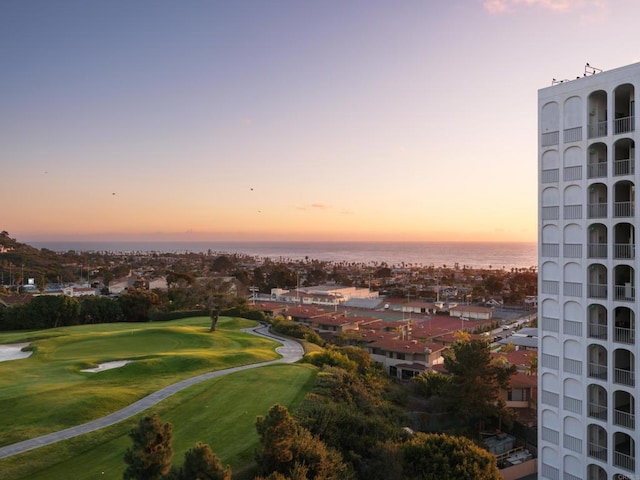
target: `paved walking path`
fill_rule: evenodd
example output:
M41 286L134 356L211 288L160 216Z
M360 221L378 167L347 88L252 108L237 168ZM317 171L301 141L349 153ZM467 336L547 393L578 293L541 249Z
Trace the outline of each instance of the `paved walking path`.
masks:
M74 437L95 431L105 427L110 426L129 418L153 406L181 390L203 381L231 373L275 363L294 363L302 357L304 352L302 347L298 342L275 335L269 332L267 326L260 326L244 330L245 332L263 336L282 343L276 350L283 357L276 360L241 366L207 373L175 383L153 393L121 409L106 416L81 425L2 447L0 447L0 459L28 451Z

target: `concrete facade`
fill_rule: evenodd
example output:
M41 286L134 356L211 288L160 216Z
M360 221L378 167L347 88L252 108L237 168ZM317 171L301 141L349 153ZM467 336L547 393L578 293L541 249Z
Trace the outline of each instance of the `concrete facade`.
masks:
M615 480L640 478L638 455L640 425L635 422L636 399L640 396L635 373L639 366L635 316L638 309L637 290L639 264L635 246L635 230L639 217L635 204L635 185L638 181L638 154L635 148L635 100L640 89L640 67L639 63L605 72L586 65L584 73L574 80L555 81L538 92L538 201L539 311L538 466L539 478L553 480Z

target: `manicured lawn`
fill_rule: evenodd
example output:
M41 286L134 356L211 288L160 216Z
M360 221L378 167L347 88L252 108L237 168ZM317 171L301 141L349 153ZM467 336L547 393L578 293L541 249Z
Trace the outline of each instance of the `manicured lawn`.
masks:
M0 333L0 343L13 343L31 341L36 350L30 358L0 363L0 423L3 427L0 445L5 445L84 423L117 410L169 384L203 373L233 366L261 362L278 358L272 341L241 332L240 329L255 325L254 321L226 318L221 319L216 332L208 333L209 317L198 317L168 322L88 325L39 331ZM113 360L130 360L134 362L123 367L98 373L87 373L80 370ZM0 468L0 478L4 478Z
M270 406L277 402L290 407L297 404L311 387L314 381L316 369L308 365L278 364L240 372L213 379L193 386L182 391L157 405L154 409L163 421L171 422L174 430L174 465L182 464L184 453L198 441L209 443L222 462L232 466L234 480L252 478L250 469L253 461L253 453L258 441L255 425L256 415L266 415ZM105 429L6 459L0 460L0 471L2 480L27 479L33 480L100 479L121 479L125 465L122 459L126 449L131 443L127 433L137 422L137 417Z

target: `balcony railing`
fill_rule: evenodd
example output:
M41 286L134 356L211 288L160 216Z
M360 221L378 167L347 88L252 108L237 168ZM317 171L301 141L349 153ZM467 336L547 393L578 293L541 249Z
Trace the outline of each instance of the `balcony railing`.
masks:
M541 255L544 257L558 257L559 255L559 244L557 243L544 243L542 244L542 248Z
M630 328L615 327L614 332L615 336L614 339L616 342L628 344L632 345L635 344L635 330Z
M601 460L605 462L607 461L607 447L594 442L588 442L588 453L589 457L595 458Z
M568 434L563 434L563 447L578 453L582 453L582 439L572 436Z
M563 254L565 258L582 258L582 244L573 244L565 243L563 246Z
M548 183L557 183L559 180L559 169L555 168L557 169L552 169L542 170L541 173L540 177L541 183L545 184Z
M570 166L570 167L564 167L563 178L564 181L577 181L582 179L582 166Z
M588 294L589 298L594 298L607 299L607 284L597 284L589 283L588 286Z
M615 409L614 412L614 417L613 424L618 425L631 429L635 429L635 414L621 410Z
M594 219L597 218L607 218L607 203L589 203L588 206L588 218Z
M548 331L555 332L559 332L559 319L557 318L545 317L543 315L542 320L542 329Z
M595 138L602 137L607 135L607 121L594 122L588 126L588 138Z
M615 285L614 290L614 299L622 301L635 301L635 287L629 284L624 285Z
M574 204L572 205L565 205L563 209L563 215L565 220L572 219L582 219L582 205L578 204Z
M559 396L557 393L544 390L542 392L542 403L552 406L559 407Z
M635 170L634 164L632 159L622 159L614 161L614 176L633 175Z
M597 403L589 402L588 407L588 415L589 417L598 419L603 421L607 421L607 414L608 410L606 405L602 405Z
M618 118L614 120L614 133L619 134L634 131L634 116L629 116L627 117Z
M635 259L635 244L622 243L618 244L614 244L614 259Z
M542 290L542 293L548 294L552 294L556 295L559 294L559 283L558 281L548 280L542 280L541 286Z
M565 410L580 414L582 414L582 400L571 397L565 395L563 398L563 407Z
M547 207L542 207L541 212L542 220L558 220L559 218L559 206L545 206ZM606 209L606 203L605 205L605 211Z
M563 135L563 141L566 143L581 141L582 139L582 127L575 127L573 128L569 128L564 130Z
M607 258L607 243L588 243L588 258Z
M614 382L618 384L629 386L635 386L635 373L627 369L623 369L615 368L614 371Z
M543 147L547 146L558 145L559 143L559 131L555 131L551 132L543 133L541 137L541 146ZM606 124L605 126L605 132L606 130Z
M594 338L603 340L607 340L607 324L591 323L588 326L588 338Z
M594 363L588 362L588 377L603 380L607 380L607 366L605 365Z
M547 427L542 426L542 439L546 441L548 441L557 445L559 445L559 439L560 435L558 431Z
M563 361L563 371L567 373L578 375L582 375L582 362L574 359L564 358Z
M633 217L635 208L634 207L634 202L630 201L623 202L614 202L614 217Z
M577 282L564 282L563 287L563 292L565 296L582 297L582 284Z
M588 178L601 178L607 176L607 162L599 162L597 163L592 163L588 164L587 169L587 174Z
M635 472L635 457L616 451L614 454L613 462L614 466L620 467L631 472Z

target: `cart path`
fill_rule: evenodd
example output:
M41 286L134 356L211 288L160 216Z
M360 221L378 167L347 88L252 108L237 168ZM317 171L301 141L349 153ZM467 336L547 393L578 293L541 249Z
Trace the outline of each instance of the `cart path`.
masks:
M0 448L0 459L22 453L110 426L144 411L185 388L209 379L244 370L276 363L293 363L302 358L304 352L302 346L298 342L272 334L266 326L257 326L243 331L265 337L283 343L275 350L283 357L276 360L246 365L205 373L167 386L111 414L83 424L6 446Z

